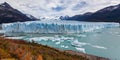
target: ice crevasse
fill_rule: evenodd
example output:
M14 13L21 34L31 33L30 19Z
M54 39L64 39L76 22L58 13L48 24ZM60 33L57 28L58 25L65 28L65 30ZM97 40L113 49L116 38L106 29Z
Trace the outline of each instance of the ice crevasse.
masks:
M20 22L10 23L6 23L2 24L2 28L4 32L16 33L20 32L18 33L77 33L86 32L93 31L97 29L107 28L118 27L119 27L119 23L109 22L110 23L106 22L87 22L73 21L28 21L26 22Z

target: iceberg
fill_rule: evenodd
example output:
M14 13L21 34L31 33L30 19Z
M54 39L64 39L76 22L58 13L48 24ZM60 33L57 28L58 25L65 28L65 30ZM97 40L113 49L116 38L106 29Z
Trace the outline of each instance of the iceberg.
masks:
M110 23L106 22L87 22L73 21L60 21L56 20L58 21L53 20L51 21L34 21L20 22L10 23L6 23L2 24L2 29L6 34L6 32L11 33L77 33L86 32L93 31L97 29L107 28L118 27L119 27L119 23L109 22Z

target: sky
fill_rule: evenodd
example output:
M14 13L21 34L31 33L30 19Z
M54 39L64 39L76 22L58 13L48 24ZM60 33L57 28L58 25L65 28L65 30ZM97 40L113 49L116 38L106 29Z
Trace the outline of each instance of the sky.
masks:
M0 0L0 3L7 2L13 7L16 9L17 9L26 14L30 14L36 17L45 16L62 16L67 15L71 16L79 14L82 14L88 12L94 12L108 6L120 4L120 0Z

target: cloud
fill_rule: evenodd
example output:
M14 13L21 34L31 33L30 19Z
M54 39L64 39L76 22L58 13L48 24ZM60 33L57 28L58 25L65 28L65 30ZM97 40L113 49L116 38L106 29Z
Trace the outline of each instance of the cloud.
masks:
M87 3L83 1L78 3L74 6L73 6L72 10L75 10L73 11L78 10L76 11L80 10L80 9L85 7L86 5L87 7Z
M53 7L52 10L54 10L58 12L64 10L65 8L66 7L58 6L57 7Z
M100 1L96 0L0 0L0 3L2 3L6 1L7 2L13 7L23 12L23 13L30 14L36 17L45 16L55 16L66 15L70 15L70 16L78 14L82 14L88 12L94 12L105 7L113 5L116 5L120 3L120 0L98 0Z

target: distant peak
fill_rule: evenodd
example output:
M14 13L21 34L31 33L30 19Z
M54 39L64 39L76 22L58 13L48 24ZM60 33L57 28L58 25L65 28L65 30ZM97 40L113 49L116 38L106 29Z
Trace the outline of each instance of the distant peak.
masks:
M103 12L108 11L112 11L116 9L120 9L120 4L112 6L110 6L105 8L98 11L96 12Z
M12 8L7 2L3 2L5 3L0 4L0 7L8 8Z

